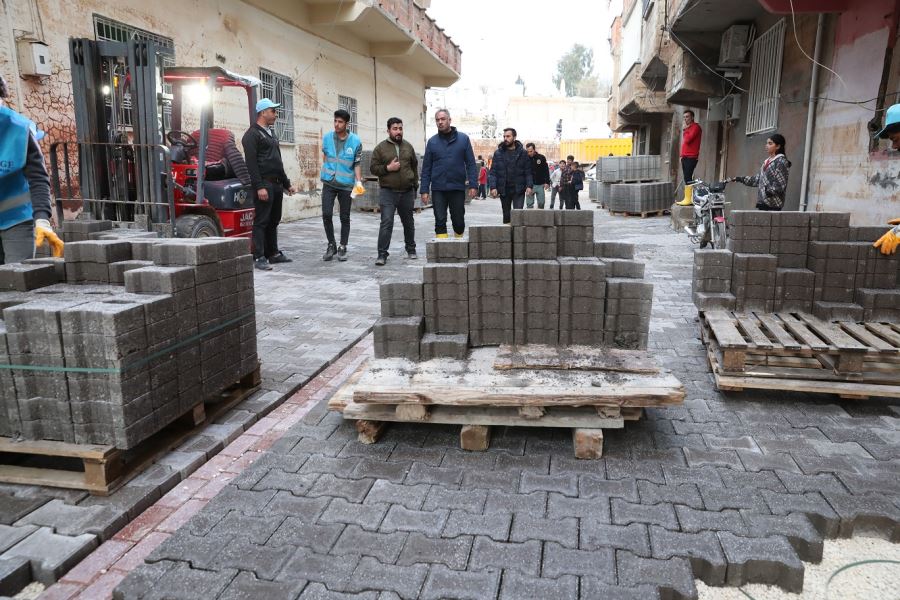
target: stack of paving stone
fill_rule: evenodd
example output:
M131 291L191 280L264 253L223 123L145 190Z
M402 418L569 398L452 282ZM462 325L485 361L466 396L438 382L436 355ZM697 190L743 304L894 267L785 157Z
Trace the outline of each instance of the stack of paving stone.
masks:
M597 195L602 207L607 208L612 212L635 214L664 211L669 209L673 194L672 182L659 182L661 174L660 156L656 155L625 157L598 157L598 186Z
M649 183L626 183L612 184L607 207L611 212L638 213L655 212L667 210L672 203L673 187L672 182L651 182Z
M727 250L699 250L695 252L693 294L695 305L702 311L721 309L727 310L794 311L808 312L822 319L873 320L900 321L900 259L897 255L884 256L871 243L885 232L885 227L851 227L849 213L821 213L732 211L732 236ZM724 276L730 263L731 273L726 282Z
M661 171L661 157L657 155L643 155L639 156L630 156L598 157L597 180L609 183L637 181L655 181L659 179Z
M208 238L201 240L98 240L67 243L63 280L56 262L0 266L0 288L10 291L0 293L3 316L0 339L0 363L22 367L1 370L0 435L88 444L110 444L123 449L135 446L207 398L217 394L257 368L252 260L245 239Z
M634 260L633 244L594 240L593 214L589 211L516 210L512 214L512 226L476 226L469 229L469 240L429 241L423 283L385 283L381 289L382 315L374 327L376 357L399 356L416 361L439 357L465 358L469 347L509 344L584 344L635 349L646 349L653 287L643 280L645 265Z

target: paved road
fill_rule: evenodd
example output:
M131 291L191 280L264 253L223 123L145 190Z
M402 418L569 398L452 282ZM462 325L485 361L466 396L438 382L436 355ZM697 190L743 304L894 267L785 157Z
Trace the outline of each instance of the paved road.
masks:
M825 538L871 529L900 540L900 404L894 401L838 402L830 397L743 393L726 396L715 391L704 358L690 297L690 246L668 228L668 219L612 218L597 212L598 238L634 241L656 287L650 343L659 360L680 375L688 391L684 406L647 411L647 418L606 435L604 460L574 461L567 430L498 428L487 453L460 452L456 427L398 424L376 446L359 445L353 427L319 404L160 547L117 588L117 598L281 598L694 598L694 575L712 585L770 582L797 590L802 580L802 559L817 561ZM420 267L395 259L384 271L373 268L375 218L354 214L354 239L349 263L321 264L314 257L324 249L318 221L285 226L285 251L302 260L258 279L262 353L267 380L298 380L362 333L377 313L377 283ZM499 222L498 206L485 201L470 208L473 222ZM425 239L429 216L421 216L420 238Z

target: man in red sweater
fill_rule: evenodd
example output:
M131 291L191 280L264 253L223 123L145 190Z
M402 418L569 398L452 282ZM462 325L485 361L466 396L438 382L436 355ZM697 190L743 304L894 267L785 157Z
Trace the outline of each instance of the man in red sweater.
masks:
M684 199L677 204L688 206L692 204L692 199L690 187L688 183L693 180L694 171L697 165L699 156L702 136L702 129L694 120L695 114L689 109L684 111L683 116L684 128L680 156L686 190Z

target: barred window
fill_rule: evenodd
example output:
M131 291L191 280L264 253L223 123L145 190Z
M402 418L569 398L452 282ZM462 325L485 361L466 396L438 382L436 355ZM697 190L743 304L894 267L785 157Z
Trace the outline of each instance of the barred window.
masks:
M338 100L338 108L343 109L349 112L351 116L350 122L348 125L348 130L354 133L358 133L358 115L357 100L351 97L339 95Z
M753 44L751 66L751 81L749 94L746 133L748 135L771 131L777 128L781 76L785 29L785 20L782 19L758 38Z
M262 97L266 97L281 105L276 110L278 117L275 126L276 137L279 141L287 143L295 143L295 138L293 100L293 82L291 78L260 67L261 92Z

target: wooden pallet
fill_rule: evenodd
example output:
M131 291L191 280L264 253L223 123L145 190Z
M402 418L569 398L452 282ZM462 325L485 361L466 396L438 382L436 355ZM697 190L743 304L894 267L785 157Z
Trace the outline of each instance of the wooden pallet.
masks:
M639 419L645 406L664 406L682 403L684 395L683 387L671 374L652 365L646 353L633 351L607 351L588 347L558 348L545 346L499 347L474 349L467 361L441 359L416 363L400 359L377 359L361 366L329 401L329 408L341 411L346 419L356 419L360 442L375 443L390 422L461 424L460 445L465 450L486 450L489 444L491 426L561 427L571 429L577 458L599 458L602 453L602 429L624 428L626 422ZM626 369L629 356L635 367L633 371Z
M745 388L832 393L847 398L866 398L872 396L900 397L900 324L874 322L860 323L844 321L826 322L806 313L744 313L728 311L709 311L701 315L701 333L719 389L736 392Z
M625 211L614 211L610 210L609 213L612 216L638 216L642 218L663 216L670 211L667 209L660 209L662 210L648 211L635 212Z
M106 496L143 471L162 455L254 393L261 383L259 367L219 395L199 403L177 420L130 450L121 450L109 445L93 445L44 440L15 440L0 436L0 482L86 490L96 495Z

